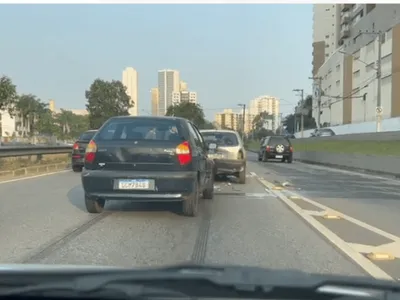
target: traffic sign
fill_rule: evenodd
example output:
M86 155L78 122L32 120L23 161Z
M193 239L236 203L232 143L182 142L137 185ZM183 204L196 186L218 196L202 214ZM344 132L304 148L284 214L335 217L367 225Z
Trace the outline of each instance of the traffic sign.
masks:
M383 108L381 107L376 107L376 112L377 114L381 114L383 112Z

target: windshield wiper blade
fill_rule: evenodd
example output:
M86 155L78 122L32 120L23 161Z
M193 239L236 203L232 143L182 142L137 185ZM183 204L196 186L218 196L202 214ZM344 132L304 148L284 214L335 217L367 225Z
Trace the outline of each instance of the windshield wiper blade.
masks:
M8 289L0 289L0 295L12 295L24 293L65 291L74 292L80 295L92 295L99 292L117 291L128 297L148 297L152 294L167 297L206 297L223 298L294 299L345 299L345 297L366 299L386 299L390 297L399 299L400 285L396 282L391 282L369 278L361 278L316 274L309 274L300 271L267 269L252 267L189 265L176 266L145 270L104 271L94 275L78 275L71 277L70 281L56 282L44 284L30 285L20 288Z

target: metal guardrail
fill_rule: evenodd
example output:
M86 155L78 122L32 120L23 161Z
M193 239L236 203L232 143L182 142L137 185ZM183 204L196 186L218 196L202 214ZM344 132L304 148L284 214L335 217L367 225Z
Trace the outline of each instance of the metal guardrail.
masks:
M1 146L0 149L0 158L3 157L14 157L23 156L53 154L64 154L71 153L72 151L72 146L34 146L30 145L32 146L13 147L5 146Z

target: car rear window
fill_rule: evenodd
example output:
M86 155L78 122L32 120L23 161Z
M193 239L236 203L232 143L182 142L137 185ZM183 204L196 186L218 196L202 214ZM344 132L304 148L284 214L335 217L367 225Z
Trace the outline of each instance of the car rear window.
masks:
M287 138L281 137L271 137L269 141L269 144L278 145L276 144L281 144L287 146L291 145L290 144L290 143Z
M206 143L215 143L219 146L223 146L227 147L232 146L238 146L239 142L235 133L229 132L201 132L202 136Z
M80 141L90 141L93 137L96 132L97 131L89 131L91 132L86 132L82 134L81 135L79 138Z
M182 130L178 121L165 119L133 119L117 119L109 121L101 130L95 140L150 140L179 141L183 140L182 135Z

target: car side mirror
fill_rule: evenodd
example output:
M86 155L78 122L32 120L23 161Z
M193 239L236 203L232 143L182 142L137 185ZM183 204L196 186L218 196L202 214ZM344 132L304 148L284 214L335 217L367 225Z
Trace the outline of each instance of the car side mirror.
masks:
M215 151L217 148L217 144L215 143L210 143L208 146L208 150Z

